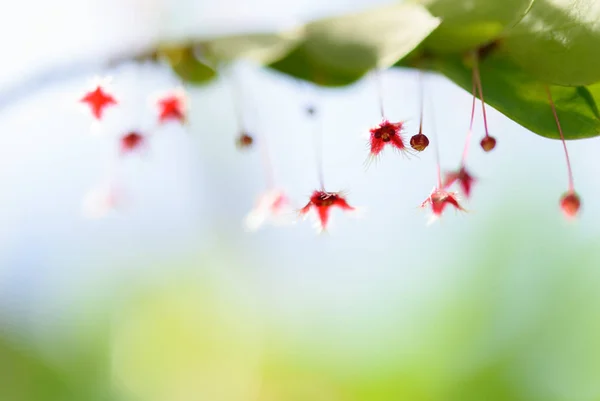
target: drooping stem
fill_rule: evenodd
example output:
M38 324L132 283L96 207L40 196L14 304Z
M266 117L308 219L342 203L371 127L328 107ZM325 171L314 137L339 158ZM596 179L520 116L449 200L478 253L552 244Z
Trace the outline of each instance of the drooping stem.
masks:
M380 112L382 120L385 119L384 103L383 96L383 92L382 73L380 69L376 69L374 72L376 84L377 86L377 92Z
M308 99L308 105L305 109L306 113L311 120L313 125L313 142L317 172L320 188L323 192L325 189L324 181L323 154L323 132L322 121L320 115L320 109L317 103L316 94L315 92L316 86L303 81L298 81L304 90ZM316 76L315 81L317 80L318 76Z
M472 105L471 109L470 122L468 131L464 146L461 162L461 165L465 165L468 153L471 137L472 137L474 120L476 103L476 90L475 69L473 69L472 86Z
M422 95L423 103L427 103L429 109L429 113L431 125L431 129L433 144L435 152L436 165L437 181L437 188L439 189L443 188L442 183L441 168L439 147L437 133L435 122L435 114L433 104L431 97L426 97L426 78L423 72L420 72L422 80Z
M238 126L238 131L245 132L246 128L243 110L242 105L242 92L240 84L236 76L235 71L232 69L230 72L230 92L234 110L235 115Z
M261 151L261 158L263 166L267 188L272 190L275 186L275 181L273 165L271 159L270 154L266 140L266 135L262 134L258 138L260 153Z
M240 134L249 134L246 132L247 128L245 122L242 106L243 90L241 83L233 69L230 72L230 84L232 100L234 106L234 110L238 124L238 130L241 131ZM273 189L275 186L274 170L267 144L266 135L259 131L256 135L261 156L261 160L265 177L266 184L268 189Z
M477 52L473 52L473 74L479 95L481 101L485 132L485 136L489 138L489 133L488 129L487 118L485 103L482 87L480 72L479 67L479 56Z
M567 166L568 171L569 187L569 192L574 192L574 182L572 170L569 156L566 143L562 129L560 123L556 109L549 86L546 83L545 88L548 98L549 103L553 113L557 127L562 143L565 155Z
M322 121L315 106L312 106L313 112L312 116L314 121L314 141L317 170L319 180L320 188L323 192L325 189L324 181L323 162L323 136Z
M419 92L420 115L419 129L418 134L422 134L423 121L424 109L424 90L423 85L424 87L423 78L423 72L420 68L418 75L419 74L418 78Z

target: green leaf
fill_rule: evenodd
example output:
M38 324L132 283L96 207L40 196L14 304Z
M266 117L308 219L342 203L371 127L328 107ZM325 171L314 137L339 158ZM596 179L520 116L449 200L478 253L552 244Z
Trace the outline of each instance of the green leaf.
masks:
M225 37L202 42L201 46L207 59L210 59L214 64L218 64L222 62L229 62L236 59L248 59L263 64L270 64L282 58L294 48L304 38L304 29L296 29L296 30L275 34L255 34Z
M561 85L585 85L600 81L600 0L536 0L530 11L517 26L510 30L503 42L503 46L515 61L520 66L541 80Z
M427 7L433 15L442 19L442 23L437 30L433 32L422 46L435 53L453 53L462 52L476 48L497 38L506 28L518 22L530 7L533 0L420 0L421 4Z
M71 391L64 379L56 370L44 362L36 355L31 355L24 350L19 348L0 336L0 399L14 401L59 401L71 399Z
M524 72L507 57L501 54L494 54L481 63L480 67L484 96L487 103L516 122L535 133L548 138L560 139L546 93L544 83L533 78ZM600 122L597 105L600 101L600 83L584 87L550 86L563 131L566 139L575 139L592 137L600 135ZM430 66L445 75L470 93L472 88L471 77L471 70L466 61L458 57L435 58Z
M288 56L269 67L298 78L326 86L346 85L359 79L370 70L377 68L387 68L409 53L438 26L439 20L431 16L424 7L414 4L399 4L376 9L347 16L322 20L311 23L306 26L306 40Z
M184 82L194 84L203 84L217 76L215 70L199 60L196 55L192 46L173 48L166 47L159 50L159 55L167 59L173 70Z

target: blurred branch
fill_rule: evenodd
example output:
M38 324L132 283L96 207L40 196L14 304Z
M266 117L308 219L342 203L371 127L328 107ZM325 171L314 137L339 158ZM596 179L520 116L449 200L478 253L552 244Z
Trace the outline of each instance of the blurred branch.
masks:
M105 62L82 62L65 65L54 66L49 69L41 71L37 71L24 76L19 80L0 89L0 112L12 105L17 103L40 90L44 87L54 83L64 81L78 77L85 76L92 76L100 74L106 70L128 62L155 61L159 60L156 49L150 49L136 54L124 54L111 59Z

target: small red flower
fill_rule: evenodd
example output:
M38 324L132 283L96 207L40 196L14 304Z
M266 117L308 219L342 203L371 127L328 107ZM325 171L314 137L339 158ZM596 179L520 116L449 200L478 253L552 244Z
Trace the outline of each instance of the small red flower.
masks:
M99 120L101 119L105 108L112 105L118 104L114 97L109 94L105 92L101 86L97 86L96 89L85 94L85 96L79 101L88 104L95 118Z
M170 94L158 100L159 114L159 123L164 123L173 120L177 121L181 123L185 123L186 119L186 108L185 99L183 95L179 93L173 93L175 94Z
M380 125L374 128L370 129L370 153L372 157L378 156L385 146L389 144L391 146L401 151L407 151L404 138L402 136L403 122L392 123L387 120L383 120Z
M464 166L460 166L462 167L457 171L450 172L446 173L444 184L444 188L451 186L454 182L458 181L466 197L470 196L472 185L476 181L474 177L468 172Z
M446 206L449 205L453 206L457 210L466 211L459 203L457 198L457 194L453 192L449 192L443 189L435 188L431 193L427 199L421 204L421 207L424 208L431 204L434 219L435 218L441 217L442 214Z
M144 145L146 140L144 136L134 131L123 136L120 141L121 145L121 150L122 154L132 153L133 152L140 149Z
M328 192L321 190L315 190L311 196L309 202L298 212L302 215L306 215L312 208L316 212L318 217L320 230L325 230L329 221L329 217L330 209L334 206L346 211L352 211L356 209L349 205L343 195L338 192Z
M245 226L249 231L254 231L261 227L264 223L269 222L275 225L283 225L291 222L291 208L289 199L284 191L277 189L272 189L266 191L260 195L253 210L247 215L244 221Z
M572 219L576 217L579 211L581 204L580 198L576 192L572 191L568 191L561 197L560 202L560 206L564 214L567 218Z

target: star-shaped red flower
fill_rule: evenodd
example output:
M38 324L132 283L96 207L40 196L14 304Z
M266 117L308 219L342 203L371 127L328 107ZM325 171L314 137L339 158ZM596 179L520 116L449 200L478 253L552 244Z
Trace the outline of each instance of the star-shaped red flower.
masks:
M379 155L386 145L389 145L401 151L407 151L404 139L402 135L403 122L393 123L387 120L383 120L377 127L370 129L370 155L374 157Z
M251 231L257 230L259 228L265 223L270 222L277 226L293 222L289 219L292 211L289 198L287 196L282 190L276 189L270 189L261 194L254 208L246 217L244 222L247 229Z
M466 197L468 198L470 195L473 183L477 180L468 172L464 166L461 166L459 170L446 173L444 184L445 189L450 186L455 182L458 182Z
M338 192L327 192L323 190L315 190L311 196L308 203L298 212L302 215L306 215L309 211L314 210L317 214L320 230L325 230L328 224L330 211L332 207L337 207L346 211L352 211L356 209L349 205L343 195Z
M87 104L90 108L95 118L99 120L101 119L105 108L118 103L113 96L105 92L101 86L97 86L94 90L87 93L85 95L80 101Z
M172 120L176 121L180 123L185 123L186 119L186 102L184 96L180 94L176 93L174 94L170 94L159 99L157 103L158 103L159 113L159 123L165 123Z
M457 198L457 194L453 192L449 192L443 189L435 188L430 194L428 198L421 204L421 207L424 208L430 205L432 209L434 219L435 218L441 217L442 214L447 205L451 205L457 210L466 211L459 203Z

